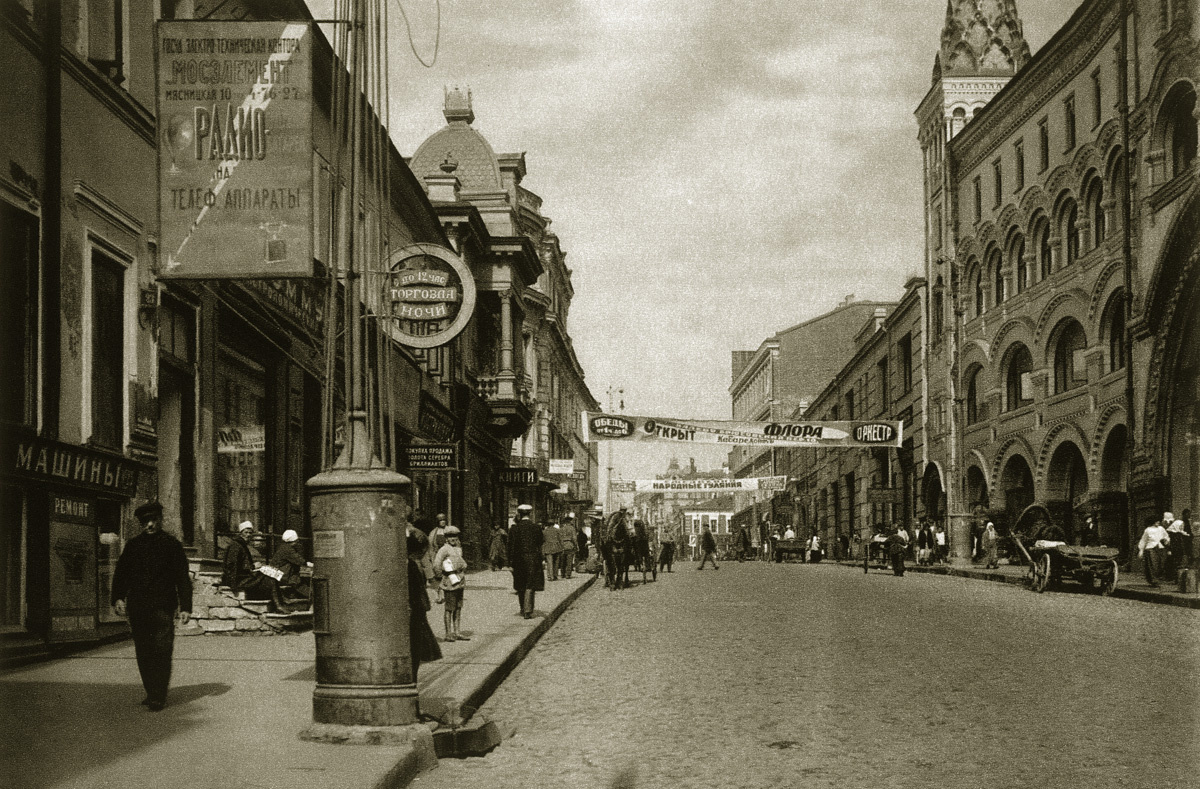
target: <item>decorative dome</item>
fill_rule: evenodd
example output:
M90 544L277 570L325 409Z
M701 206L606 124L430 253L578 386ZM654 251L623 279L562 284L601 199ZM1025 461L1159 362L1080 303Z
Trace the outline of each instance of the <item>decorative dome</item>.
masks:
M413 155L409 163L410 169L417 178L443 173L442 164L450 161L458 163L452 174L457 175L463 191L499 191L503 189L498 157L484 136L470 126L475 119L469 89L465 95L457 88L446 91L443 110L447 125L426 139Z
M940 53L935 60L934 80L946 77L998 76L1012 75L1031 58L1030 48L1023 37L1023 28L1018 16L1015 0L948 0L945 25L942 32Z

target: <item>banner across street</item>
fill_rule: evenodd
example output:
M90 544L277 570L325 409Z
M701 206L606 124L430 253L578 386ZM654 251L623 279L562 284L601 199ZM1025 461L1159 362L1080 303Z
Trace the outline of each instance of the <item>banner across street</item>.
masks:
M724 479L665 479L643 480L614 480L609 484L614 492L711 492L715 494L737 491L782 490L786 487L787 476L773 476L771 477Z
M693 420L605 414L601 412L582 412L584 441L613 441L636 442L663 441L676 443L790 447L900 447L902 443L903 422L888 421L766 422L742 421Z

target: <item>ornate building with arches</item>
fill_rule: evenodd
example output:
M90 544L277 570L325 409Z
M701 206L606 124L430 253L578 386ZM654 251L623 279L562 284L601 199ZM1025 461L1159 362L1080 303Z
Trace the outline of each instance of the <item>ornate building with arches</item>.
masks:
M1200 294L1196 87L1200 70L1200 13L1194 0L1129 0L1124 42L1118 0L1085 0L1061 30L1031 59L1013 3L951 2L931 89L916 112L925 159L926 274L931 290L926 347L930 422L927 437L932 468L925 473L925 509L949 520L954 556L969 556L971 527L986 515L1007 528L1033 503L1073 537L1088 515L1097 518L1100 541L1129 550L1147 517L1164 509L1200 508L1200 372L1200 331L1196 317Z

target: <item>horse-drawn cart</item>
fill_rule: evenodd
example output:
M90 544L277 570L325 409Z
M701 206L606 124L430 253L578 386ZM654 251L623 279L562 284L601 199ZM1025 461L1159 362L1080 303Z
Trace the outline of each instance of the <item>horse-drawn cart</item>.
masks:
M1089 589L1094 589L1098 580L1101 594L1107 595L1113 592L1117 585L1119 574L1117 558L1119 552L1117 548L1071 545L1061 542L1038 540L1027 547L1018 535L1013 535L1013 542L1028 564L1030 588L1039 593L1063 580L1069 579L1080 583Z

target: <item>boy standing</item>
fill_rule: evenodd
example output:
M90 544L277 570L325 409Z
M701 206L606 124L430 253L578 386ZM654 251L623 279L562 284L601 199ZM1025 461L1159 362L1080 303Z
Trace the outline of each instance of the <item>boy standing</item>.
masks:
M461 632L461 615L465 582L465 571L467 564L464 559L460 543L460 530L454 526L447 526L444 531L445 543L436 553L434 563L434 571L440 579L439 587L443 592L445 641L471 640Z

